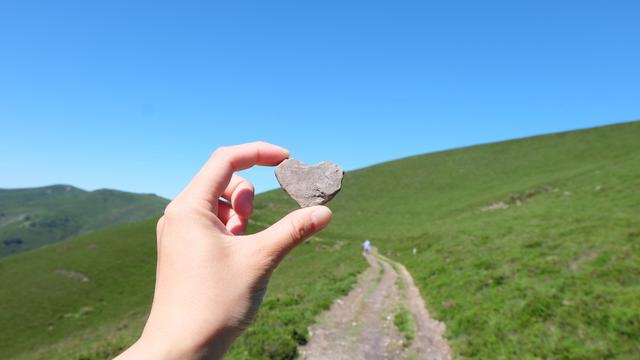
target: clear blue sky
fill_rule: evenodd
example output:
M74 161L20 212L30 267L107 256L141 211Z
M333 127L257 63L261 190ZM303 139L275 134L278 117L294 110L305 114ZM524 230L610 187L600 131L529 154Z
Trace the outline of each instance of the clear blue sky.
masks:
M217 146L261 139L288 147L294 156L308 162L330 159L349 169L419 153L536 134L640 119L640 29L637 20L640 9L639 1L233 1L101 1L53 1L7 0L0 2L0 187L25 187L64 182L88 189L107 187L174 197ZM270 168L245 173L261 191L278 186Z

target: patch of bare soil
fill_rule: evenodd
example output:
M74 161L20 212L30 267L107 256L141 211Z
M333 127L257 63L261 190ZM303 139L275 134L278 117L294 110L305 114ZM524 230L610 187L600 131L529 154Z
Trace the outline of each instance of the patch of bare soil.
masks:
M84 274L79 272L61 269L59 269L55 271L55 273L71 279L79 281L85 283L90 281L89 277L88 276Z
M430 318L420 294L407 270L400 264L394 263L384 257L377 255L364 255L371 266L362 273L356 286L347 296L336 301L328 311L321 315L317 323L310 328L310 338L307 344L299 348L300 358L311 360L373 359L405 359L409 357L421 359L451 359L449 346L443 336L445 329L444 324ZM394 324L394 315L401 305L411 312L415 325L415 337L410 346L404 345L404 339ZM398 287L399 281L405 285Z

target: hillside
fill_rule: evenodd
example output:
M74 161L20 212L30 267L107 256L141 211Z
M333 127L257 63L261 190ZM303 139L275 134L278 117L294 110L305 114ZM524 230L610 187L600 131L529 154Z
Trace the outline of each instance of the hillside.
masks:
M640 181L640 122L624 124L477 146L402 159L347 173L343 190L331 204L335 219L327 231L296 249L275 274L257 322L234 346L230 358L289 358L306 338L306 330L316 315L348 290L366 263L358 251L363 238L371 239L384 255L407 266L434 316L447 324L447 336L457 356L471 358L594 358L635 358L640 351ZM120 351L140 332L153 289L154 247L153 220L93 233L0 261L1 302L6 306L0 317L0 358L52 358L103 359ZM280 190L258 195L251 231L256 231L296 205Z
M0 189L0 257L25 251L91 231L116 225L141 220L161 214L168 201L155 195L129 193L115 190L102 189L90 192L68 185L54 185L45 187L18 189Z

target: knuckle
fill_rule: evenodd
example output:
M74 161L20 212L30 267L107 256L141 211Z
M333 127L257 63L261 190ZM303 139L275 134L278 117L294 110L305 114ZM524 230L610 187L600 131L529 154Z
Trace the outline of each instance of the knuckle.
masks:
M253 184L247 180L244 180L243 178L242 184L241 182L242 186L243 187L253 192L255 192L255 188Z
M212 163L223 164L230 166L233 168L236 166L234 156L234 152L237 150L232 146L224 146L220 147L214 151L210 159Z
M296 242L304 239L310 230L310 225L306 221L299 219L294 219L289 224L289 236L292 241Z
M212 159L219 158L223 158L227 156L229 152L230 148L227 146L222 146L213 151L212 155L211 153L211 157Z

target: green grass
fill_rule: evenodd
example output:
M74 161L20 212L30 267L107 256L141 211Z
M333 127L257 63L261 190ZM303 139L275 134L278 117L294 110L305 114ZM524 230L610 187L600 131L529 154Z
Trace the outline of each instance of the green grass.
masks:
M456 357L486 359L504 358L515 359L555 358L564 359L637 358L640 348L640 157L640 122L471 147L402 159L347 173L343 191L330 203L335 217L326 233L295 250L276 273L256 323L233 347L230 358L291 358L297 344L305 341L307 325L336 297L346 293L366 264L360 253L361 242L367 237L382 254L405 265L413 276L427 303L431 314L447 323L447 335ZM47 358L106 358L128 344L141 328L153 288L154 248L153 221L99 232L0 260L0 304L0 357ZM260 194L256 200L255 223L269 223L296 206L281 190ZM84 273L92 280L85 283L63 276L57 269Z
M155 264L155 221L150 220L93 233L29 252L9 257L0 261L0 283L3 289L12 290L0 292L0 302L4 305L0 317L0 358L39 359L104 359L112 357L134 341L142 329L153 292ZM357 275L367 264L355 247L352 251L340 251L343 240L324 232L321 238L313 238L296 249L275 273L257 321L233 347L228 359L261 358L281 359L295 356L298 343L304 343L308 335L306 330L317 314L328 308L335 298L345 295L356 280ZM67 274L81 274L90 280L85 282Z
M343 191L332 204L335 217L331 231L355 237L371 239L380 253L404 264L412 274L432 313L448 325L447 336L457 357L474 358L636 358L640 350L640 196L640 122L478 146L407 158L347 173ZM262 195L271 209L284 202L277 192ZM499 202L512 203L508 208L489 211L481 209Z
M120 224L138 221L157 216L161 214L168 200L149 194L136 194L113 190L103 189L90 192L66 185L55 185L39 188L11 189L0 189L0 257L15 254L59 241L77 235Z
M394 318L394 323L397 328L404 338L403 347L407 348L411 345L415 336L415 322L413 318L411 313L402 305L395 313Z
M155 250L154 222L152 220L97 232L28 252L5 258L0 261L0 283L3 289L12 290L0 292L0 301L5 311L0 312L0 358L9 358L23 352L68 340L71 335L129 317L134 313L142 317L152 296ZM62 271L78 273L88 277L89 281L84 282L66 275Z

